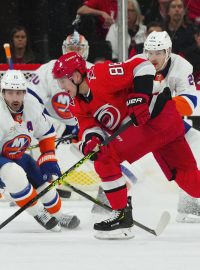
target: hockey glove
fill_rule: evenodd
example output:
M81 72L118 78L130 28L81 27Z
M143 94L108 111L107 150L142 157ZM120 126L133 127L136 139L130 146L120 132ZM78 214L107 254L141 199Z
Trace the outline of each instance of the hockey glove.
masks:
M128 108L128 113L131 118L133 122L136 126L143 125L150 119L150 115L148 103L149 101L149 97L147 94L137 93L132 93L128 95L128 98L126 104Z
M85 156L92 152L93 151L99 151L97 150L101 149L101 153L105 152L105 146L101 146L101 144L103 140L103 139L98 136L95 136L95 133L94 135L86 137L86 139L83 143L81 147L82 152ZM98 153L95 153L90 159L93 161L97 159L98 157Z
M55 156L55 152L54 151L51 151L41 154L39 158L38 159L37 163L40 168L43 178L44 181L48 181L52 180L52 176L54 175L58 177L62 176L61 175L61 171L56 158Z
M56 145L56 149L58 147L60 143L65 143L69 144L73 142L77 142L78 138L78 134L79 130L78 123L77 125L71 126L70 125L66 125L66 128L63 133L61 139ZM72 135L70 139L67 135ZM64 137L66 136L66 140ZM63 137L63 141L62 139Z

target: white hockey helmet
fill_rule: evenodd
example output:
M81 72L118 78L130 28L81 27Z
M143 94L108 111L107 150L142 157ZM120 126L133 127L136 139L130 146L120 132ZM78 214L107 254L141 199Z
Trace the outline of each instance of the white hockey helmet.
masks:
M83 35L81 35L76 31L74 31L74 33L70 35L68 35L66 39L63 41L62 50L63 54L65 54L69 52L74 51L78 52L85 60L87 60L89 52L89 47L88 42Z
M4 90L20 90L27 91L27 82L24 75L23 74L20 70L8 70L3 76L1 80L1 93L3 89Z
M166 31L159 32L155 31L154 31L150 33L144 43L144 53L148 60L149 58L149 51L160 51L164 50L165 52L164 61L161 67L156 71L162 70L166 65L170 57L172 48L172 42L170 37Z
M144 50L149 50L153 51L158 50L167 50L172 48L172 42L170 37L166 31L158 32L154 31L150 33L144 43Z

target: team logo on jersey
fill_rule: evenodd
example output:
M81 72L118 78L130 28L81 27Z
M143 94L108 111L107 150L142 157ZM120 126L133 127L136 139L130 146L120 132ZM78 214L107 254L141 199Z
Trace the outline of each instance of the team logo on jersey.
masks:
M120 113L118 109L109 104L106 104L101 107L95 112L94 117L105 127L110 130L114 130L119 123L120 119Z
M2 154L3 156L13 160L20 159L23 155L27 148L30 144L31 142L31 138L28 136L24 134L23 135L19 135L9 141L4 144L2 150Z
M58 93L52 97L52 105L54 109L58 116L64 119L69 119L73 117L73 116L69 109L69 105L74 105L74 102L67 93L63 92L59 92L61 93Z
M87 74L87 77L89 81L93 79L97 79L96 78L94 74L94 70L93 69L95 68L92 67Z

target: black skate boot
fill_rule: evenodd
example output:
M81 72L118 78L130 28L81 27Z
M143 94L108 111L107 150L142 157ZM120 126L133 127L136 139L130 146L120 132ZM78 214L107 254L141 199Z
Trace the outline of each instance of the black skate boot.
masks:
M59 221L54 217L51 216L49 212L45 209L42 209L44 210L38 212L37 216L34 216L35 220L42 226L47 230L51 230L57 232L61 230L60 226L58 225Z
M99 223L95 223L94 226L94 230L96 230L95 237L99 239L129 239L134 237L131 230L134 224L132 216L132 212L131 197L128 197L128 202L127 207L123 209L115 210L112 212L112 216L110 218Z

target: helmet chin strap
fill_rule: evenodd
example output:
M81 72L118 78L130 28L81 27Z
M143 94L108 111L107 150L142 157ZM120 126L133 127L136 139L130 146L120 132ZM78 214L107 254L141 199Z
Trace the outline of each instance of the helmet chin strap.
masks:
M77 96L81 97L83 95L81 94L80 93L80 86L84 80L85 76L82 75L82 78L80 83L75 83L73 79L71 80L72 82L76 87L77 88L76 95Z
M7 103L4 97L2 96L3 99L10 112L13 114L18 114L23 112L24 107L23 103L20 109L22 110L18 111L13 111L9 105Z
M171 49L169 48L170 49L165 49L166 53L165 59L163 65L159 68L160 69L156 71L158 72L161 71L165 68L167 64L169 59L170 59Z
M20 111L13 111L7 103L5 102L9 110L12 114L19 114L23 112L24 107L22 104L21 109Z

